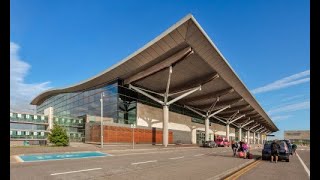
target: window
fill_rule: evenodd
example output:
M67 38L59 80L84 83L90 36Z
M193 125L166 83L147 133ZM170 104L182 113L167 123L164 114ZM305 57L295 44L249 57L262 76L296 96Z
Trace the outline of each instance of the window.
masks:
M37 119L37 115L34 115L34 119L36 120Z
M17 135L21 135L21 131L17 131Z
M41 120L44 120L46 118L43 116L41 116Z
M25 132L26 135L30 135L30 132L28 131Z
M10 131L10 135L14 134L12 133L14 132Z
M29 119L30 117L30 115L28 114L26 114L26 118Z
M33 135L36 136L39 134L37 132L33 132Z
M13 117L13 113L10 113L10 117Z
M42 135L40 136L44 136L44 132L39 133Z
M17 116L19 118L21 118L21 114L18 113Z

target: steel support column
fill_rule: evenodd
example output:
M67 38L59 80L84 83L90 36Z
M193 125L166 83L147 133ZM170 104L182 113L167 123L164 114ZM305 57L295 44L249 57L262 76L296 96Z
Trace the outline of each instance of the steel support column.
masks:
M229 142L229 124L227 124L226 127L226 137Z
M208 141L209 139L209 120L211 117L215 117L215 115L231 107L230 105L224 107L212 113L213 112L211 112L216 103L219 101L219 98L217 98L217 101L215 101L206 113L201 112L192 107L187 106L185 105L184 107L203 117L205 118L205 140Z
M239 141L242 141L242 128L240 126L239 131Z
M169 67L169 74L165 93L159 93L148 90L142 88L136 87L131 84L129 84L129 89L132 89L141 94L142 94L147 97L162 105L163 107L163 144L166 148L168 144L168 136L169 116L169 105L170 105L179 100L199 90L201 90L201 84L196 87L174 93L174 94L175 95L180 94L182 94L169 101L169 96L173 95L169 93L170 84L171 80L171 75L173 71L171 66ZM156 94L163 97L163 101L152 95L150 94ZM217 74L212 80L219 77Z
M206 117L205 120L205 141L208 141L209 139L209 117Z
M163 144L166 148L168 144L168 131L169 115L169 109L167 105L164 105L163 108Z

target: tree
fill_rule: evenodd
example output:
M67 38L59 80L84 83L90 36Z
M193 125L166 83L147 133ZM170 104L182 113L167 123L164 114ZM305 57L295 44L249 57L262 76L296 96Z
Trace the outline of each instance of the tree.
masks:
M56 123L54 123L54 125L52 129L49 131L51 131L48 136L48 140L52 143L57 146L68 146L69 144L69 138L67 134L66 129Z

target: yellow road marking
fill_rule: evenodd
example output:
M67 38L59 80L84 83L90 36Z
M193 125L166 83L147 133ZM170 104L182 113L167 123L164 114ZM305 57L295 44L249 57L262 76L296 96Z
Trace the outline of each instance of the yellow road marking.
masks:
M240 170L228 177L223 180L234 180L238 178L245 173L252 169L260 163L261 163L261 160L258 160L254 162L248 166Z

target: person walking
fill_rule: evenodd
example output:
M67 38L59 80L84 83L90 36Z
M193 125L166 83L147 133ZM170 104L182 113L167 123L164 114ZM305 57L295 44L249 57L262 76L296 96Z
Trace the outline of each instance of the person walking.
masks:
M233 155L235 158L237 151L238 147L238 143L237 142L233 140L231 146L231 147L233 151Z
M242 143L242 149L244 153L244 159L246 159L248 154L249 148L248 143L247 145L247 141L246 141Z
M275 164L276 162L277 164L279 152L280 146L274 139L273 142L271 144L271 162L273 162L275 158Z
M293 155L296 154L297 145L296 144L292 144L292 153Z

